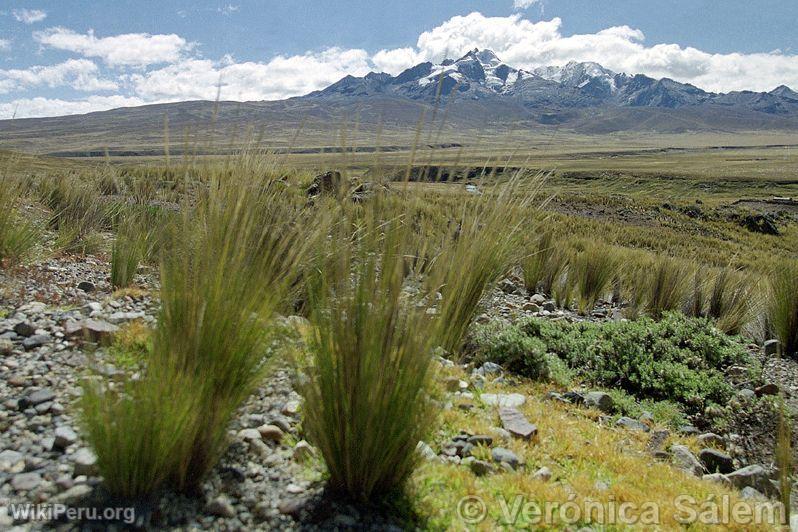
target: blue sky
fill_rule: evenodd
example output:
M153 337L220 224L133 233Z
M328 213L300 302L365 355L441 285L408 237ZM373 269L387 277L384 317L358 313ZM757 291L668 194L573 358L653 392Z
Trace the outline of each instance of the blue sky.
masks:
M413 0L385 2L358 0L267 0L255 1L121 0L97 2L69 0L16 2L12 0L0 4L0 118L72 113L155 102L214 98L220 85L223 99L246 100L276 99L298 95L323 87L347 74L362 75L373 69L395 73L424 60L436 61L474 47L493 48L506 63L523 68L585 60L596 61L614 70L673 78L718 91L745 89L769 90L782 83L798 88L798 3L794 0L675 0L664 2L645 0Z

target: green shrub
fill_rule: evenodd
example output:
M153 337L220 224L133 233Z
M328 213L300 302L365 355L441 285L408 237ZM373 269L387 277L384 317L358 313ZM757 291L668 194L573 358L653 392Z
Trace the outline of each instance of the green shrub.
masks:
M547 356L546 346L542 340L524 334L520 329L513 327L506 327L494 332L489 329L476 333L476 342L478 346L478 360L495 362L501 365L507 370L524 375L535 380L546 380L550 377L549 360Z
M783 351L786 355L798 358L798 261L784 261L776 266L770 278L770 291L768 305L768 316L777 337L781 342Z
M416 445L428 436L433 412L428 396L436 323L426 312L426 307L403 291L407 249L413 245L410 233L398 219L383 222L378 218L376 206L370 205L352 245L349 220L343 221L329 243L329 251L311 277L309 293L310 318L315 328L309 343L312 362L302 370L308 377L301 389L305 402L304 427L311 442L318 447L329 471L331 489L361 502L401 489L417 462Z
M721 371L729 365L750 363L749 356L743 346L734 339L719 332L708 319L689 318L679 313L666 313L659 323L646 317L637 321L595 323L585 322L571 323L532 319L525 320L505 331L495 332L496 340L481 340L482 345L506 346L508 338L517 346L529 346L533 357L528 365L514 359L513 354L521 352L521 348L513 347L509 355L498 353L498 349L492 350L494 360L511 363L514 370L533 378L537 378L537 362L540 351L556 354L583 379L597 385L620 388L640 399L659 401L675 401L693 412L699 412L710 403L725 404L735 392ZM533 341L522 340L523 336Z

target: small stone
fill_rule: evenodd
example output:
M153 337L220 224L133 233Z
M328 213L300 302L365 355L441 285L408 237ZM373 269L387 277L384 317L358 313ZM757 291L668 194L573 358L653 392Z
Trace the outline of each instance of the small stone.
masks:
M76 451L72 457L74 464L74 476L79 476L83 475L88 476L92 476L96 474L97 470L97 457L89 448L82 448Z
M731 457L724 453L715 449L705 448L700 451L698 456L700 460L704 465L709 473L719 473L726 474L734 471L733 460Z
M779 394L779 388L777 384L772 383L768 383L756 388L754 391L757 397L768 396L775 396Z
M11 450L5 450L0 453L0 471L10 473L19 473L23 471L25 467L25 458L23 454L17 451Z
M425 442L419 441L417 445L416 450L425 460L430 461L437 461L438 457L434 450Z
M85 499L92 493L93 489L92 487L84 483L75 485L67 489L62 493L51 498L50 501L55 504L64 504L68 506L72 506L78 504Z
M536 426L528 421L522 413L515 408L509 407L500 407L499 415L503 428L508 431L511 435L527 440L535 438L538 430Z
M671 463L677 468L696 476L702 476L705 472L704 466L701 463L689 449L689 448L683 445L674 445L670 447L671 455Z
M492 458L495 462L508 464L512 469L516 469L520 463L520 461L516 454L509 450L501 447L493 448L491 454Z
M474 460L470 462L469 466L472 472L477 476L484 476L493 472L494 470L493 466L489 463L481 460Z
M257 429L253 429L243 429L239 431L237 435L240 440L247 441L252 441L261 440L261 434Z
M258 427L257 430L263 440L279 442L283 439L284 434L283 430L279 427L275 425L269 424L265 424Z
M467 441L469 444L476 446L480 445L488 447L492 446L493 442L493 437L486 435L473 435L468 438Z
M731 488L732 484L730 480L723 474L719 473L714 473L708 474L703 475L702 479L706 481L711 482L727 487Z
M515 408L517 408L525 404L526 398L524 395L516 393L512 393L510 394L482 394L481 397L482 402L488 405Z
M204 510L212 515L227 518L233 518L236 514L235 509L229 499L225 495L220 495L207 503Z
M543 482L547 482L552 478L552 473L549 468L544 466L537 470L532 476L533 479L538 480Z
M542 306L542 307L544 311L553 312L556 310L556 306L554 302L552 301L546 301Z
M545 296L541 294L535 294L530 297L530 301L535 304L540 305L542 305L546 300Z
M488 361L483 364L480 368L474 370L472 373L476 375L485 376L491 374L501 374L503 371L501 366L493 362Z
M66 426L58 426L55 431L55 436L53 444L53 448L63 450L77 441L78 437L74 430L70 427Z
M40 485L42 481L42 477L37 473L30 472L32 473L20 473L11 478L11 485L14 490L19 491L29 491Z
M706 446L711 446L720 448L724 447L725 443L723 438L717 434L713 433L707 433L697 436L697 441Z
M293 459L301 464L310 458L315 455L315 450L306 440L300 440L295 446L293 452Z
M755 391L745 388L737 391L737 398L745 402L752 401L757 397Z
M670 436L670 431L664 429L652 432L646 447L648 451L653 453L662 450L665 443Z
M597 391L587 393L584 397L584 402L586 406L597 408L603 412L611 415L614 411L614 402L611 396L605 392Z
M50 335L44 334L37 334L24 339L22 343L24 350L29 351L38 348L49 342L51 338Z
M23 337L29 337L35 335L36 328L31 324L27 322L21 322L16 324L13 329L16 334Z
M55 393L51 389L47 388L43 388L34 392L30 394L21 401L20 408L26 408L37 405L41 403L48 402L52 401L55 397Z
M81 281L77 286L78 289L87 293L95 291L96 287L95 287L94 283L93 283L89 281Z
M780 348L781 344L779 340L775 339L771 339L764 342L763 346L764 354L769 356L778 355Z
M99 343L107 342L119 329L117 326L102 320L87 319L83 322L82 331L83 334L86 339L92 342Z
M691 425L683 425L678 428L678 430L681 434L686 435L698 435L700 432L697 428Z
M540 312L540 306L537 304L532 302L528 302L523 305L522 310L533 313Z
M6 356L12 353L14 345L12 341L8 339L4 338L0 338L0 355Z
M624 416L618 419L615 424L620 427L627 428L625 429L645 432L649 432L650 428L645 424L637 420Z
M749 486L747 486L740 490L740 495L742 499L751 500L763 500L761 501L767 500L767 497L760 492L754 488Z
M299 413L300 407L300 401L292 400L285 403L280 411L284 415L288 415L293 416Z
M302 510L308 504L308 498L304 497L299 497L280 501L277 508L281 514L295 517L299 516Z

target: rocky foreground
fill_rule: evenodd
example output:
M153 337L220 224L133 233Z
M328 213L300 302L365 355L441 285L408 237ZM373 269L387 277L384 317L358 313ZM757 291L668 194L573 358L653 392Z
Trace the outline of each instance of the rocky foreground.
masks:
M26 503L92 504L104 497L93 454L82 437L72 405L81 392L80 380L90 371L112 381L135 369L118 367L106 347L110 338L132 322L154 323L157 314L156 281L152 275L139 275L136 281L143 289L113 292L108 282L108 263L101 257L51 259L17 270L0 272L0 528L36 529L53 523L14 518L11 505ZM383 527L400 529L402 524L386 516L335 503L325 497L320 458L299 432L301 400L293 389L291 372L279 369L246 404L230 429L231 447L195 497L170 494L136 507L135 525L150 527L194 527L235 530L239 529ZM645 435L651 457L701 478L740 489L744 498L767 498L779 495L773 479L773 419L756 408L742 408L736 424L720 435L705 429L708 420L678 429L680 433L696 435L703 448L697 453L682 445L663 446L670 432L652 425L647 416L613 418L613 400L602 391L581 389L549 393L544 400L574 408L590 407L600 412L595 421ZM450 362L441 361L449 399L444 408L472 409L478 392L480 404L498 407L500 424L484 434L464 426L461 434L442 444L420 444L419 449L427 460L469 468L477 477L525 466L505 441L534 439L538 427L518 409L528 398L522 393L479 393L486 385L508 382L500 367L489 363L478 368L456 367L459 376L445 377ZM540 295L528 296L508 279L491 299L488 312L480 321L538 315L552 319L579 319ZM752 404L757 397L784 391L793 413L798 413L798 363L768 356L757 346L750 347L763 362L765 385L752 389L739 382L739 404ZM589 319L613 319L614 309L607 303ZM548 480L553 474L546 465L529 471L536 478ZM490 457L472 455L477 444L490 448Z

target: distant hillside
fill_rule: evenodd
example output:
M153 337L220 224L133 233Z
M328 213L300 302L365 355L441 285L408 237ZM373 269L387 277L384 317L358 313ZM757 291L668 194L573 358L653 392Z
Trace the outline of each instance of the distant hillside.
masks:
M441 124L442 141L464 140L469 129L559 131L593 134L621 132L655 132L660 133L798 130L798 93L783 85L767 93L745 92L711 93L694 86L670 80L615 73L596 63L570 63L562 67L547 67L526 71L506 65L490 50L474 50L456 60L446 60L439 64L421 63L395 76L375 72L362 77L348 76L326 88L301 97L269 102L218 102L198 101L142 106L64 117L0 121L0 147L61 155L96 155L104 153L147 154L163 152L166 128L172 152L217 152L255 134L262 144L278 148L297 148L339 145L340 140L334 133L343 126L371 135L379 130L389 139L394 135L406 140L420 122Z

